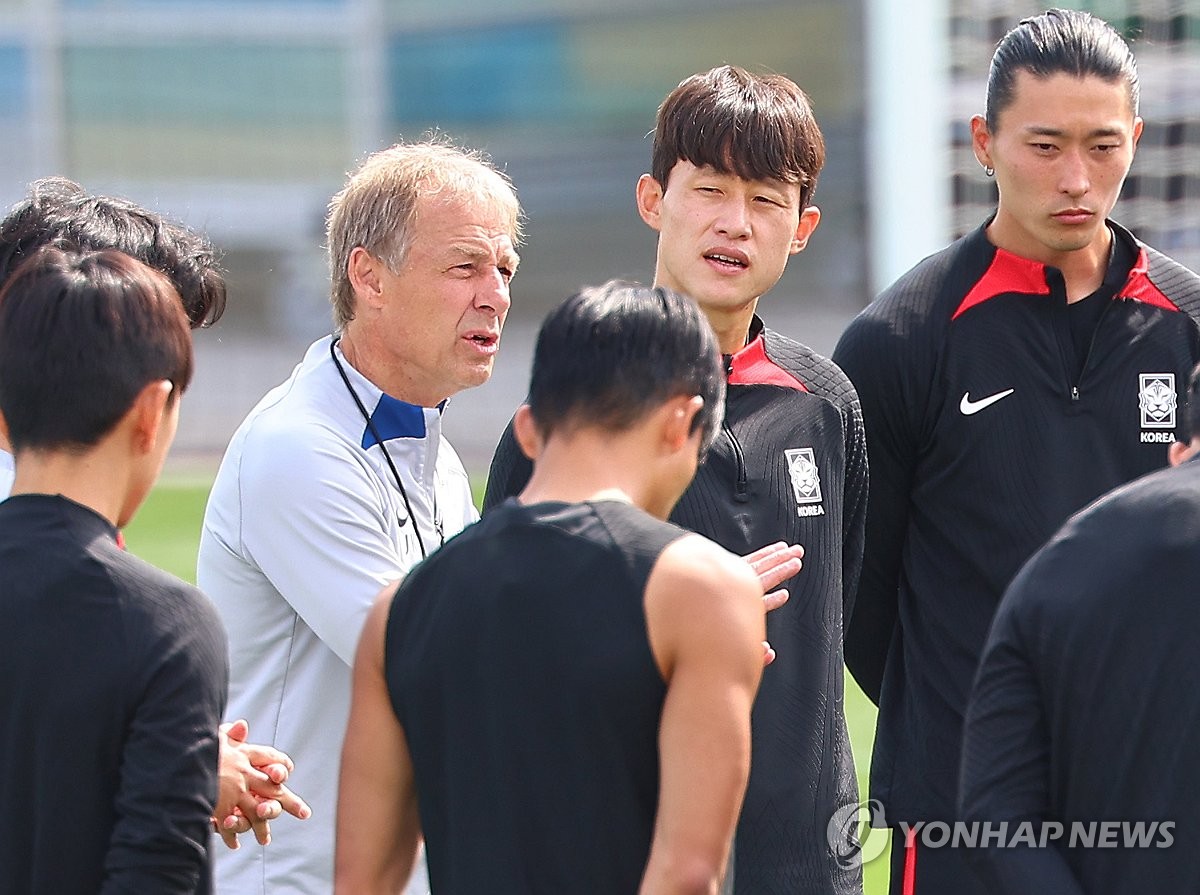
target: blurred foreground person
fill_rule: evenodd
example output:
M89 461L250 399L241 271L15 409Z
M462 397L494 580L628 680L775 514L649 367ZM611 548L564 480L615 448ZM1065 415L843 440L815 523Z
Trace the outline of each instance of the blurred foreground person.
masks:
M0 292L0 408L17 463L13 495L0 504L0 800L7 807L0 820L0 893L194 893L210 891L209 825L217 794L218 727L226 700L227 644L216 611L199 591L121 550L116 536L137 510L156 478L176 430L180 399L192 375L192 339L179 296L163 275L116 251L76 255L48 248L20 267Z
M118 250L166 276L177 293L192 329L210 326L220 318L226 305L226 284L213 248L202 235L124 198L89 194L78 184L63 177L49 177L31 183L27 197L15 205L0 223L0 288L19 265L47 245L78 251ZM221 786L214 822L229 848L238 848L237 834L251 828L262 845L270 841L270 821L284 811L302 819L310 814L307 805L284 785L293 766L290 757L275 749L245 742L249 728L241 720L220 726ZM7 496L12 484L12 459L5 436L0 431L0 497Z
M1169 448L1171 468L1152 473L1110 493L1071 519L1026 565L1005 594L988 638L966 716L960 798L963 819L1007 827L1007 841L970 852L990 892L1002 895L1036 892L1066 895L1200 891L1200 827L1194 814L1200 771L1191 748L1200 737L1200 664L1195 660L1200 613L1196 587L1200 570L1200 369L1191 374L1187 412L1191 432ZM1023 843L1013 842L1022 824L1030 830Z

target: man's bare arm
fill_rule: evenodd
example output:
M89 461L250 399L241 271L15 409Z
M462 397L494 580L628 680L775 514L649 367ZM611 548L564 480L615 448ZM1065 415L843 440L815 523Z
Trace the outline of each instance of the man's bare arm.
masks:
M401 892L413 871L421 834L411 760L404 732L393 710L384 676L384 657L386 622L396 587L385 589L370 612L357 649L354 666L351 710L343 749L339 787L335 867L335 894L340 895L366 895Z
M677 541L665 550L647 584L646 610L652 648L668 686L659 736L661 778L659 802L652 848L640 891L641 895L665 895L669 893L716 893L723 876L749 772L751 707L762 672L762 642L765 630L762 583L747 564L697 535Z

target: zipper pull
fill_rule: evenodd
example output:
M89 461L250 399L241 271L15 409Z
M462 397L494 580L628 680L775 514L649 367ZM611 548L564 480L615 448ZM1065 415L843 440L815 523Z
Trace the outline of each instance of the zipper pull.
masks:
M1079 388L1076 384L1071 389L1071 402L1077 402L1080 397L1080 393Z

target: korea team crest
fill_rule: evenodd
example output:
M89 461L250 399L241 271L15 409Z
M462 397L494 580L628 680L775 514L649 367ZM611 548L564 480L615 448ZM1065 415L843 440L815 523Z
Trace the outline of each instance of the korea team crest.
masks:
M1174 429L1176 425L1177 397L1174 373L1140 373L1139 378L1139 402L1141 425L1142 429Z
M819 468L811 447L784 450L784 455L799 515L804 516L815 516L824 514Z

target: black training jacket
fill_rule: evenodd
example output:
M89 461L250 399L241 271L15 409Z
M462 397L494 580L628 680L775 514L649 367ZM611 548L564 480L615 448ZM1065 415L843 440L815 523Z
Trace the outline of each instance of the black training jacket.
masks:
M1194 806L1200 775L1193 748L1200 735L1200 664L1196 660L1196 640L1200 625L1200 548L1200 461L1194 459L1177 468L1160 470L1112 493L1075 517L1023 568L1003 598L989 637L967 713L961 797L964 818L1005 832L970 852L992 892L1107 895L1200 892L1200 822Z
M826 830L834 810L857 801L857 789L843 709L843 630L861 565L867 471L863 431L857 399L850 382L832 362L796 342L768 329L755 317L747 347L727 359L728 391L722 430L670 520L709 537L740 556L779 540L804 545L803 571L786 583L791 600L767 617L767 636L779 656L766 670L754 708L751 774L733 854L734 892L750 895L861 893L858 868L845 866L827 843ZM524 488L531 469L516 443L510 426L501 439L492 464L483 511Z
M1163 466L1179 415L1178 397L1200 355L1200 281L1195 274L1110 224L1134 263L1100 316L1079 376L1074 369L1062 272L993 247L982 227L918 264L852 321L833 355L855 384L862 402L872 470L864 567L846 643L847 663L861 686L880 706L871 771L871 795L884 803L888 822L953 819L963 716L981 650L1000 596L1021 565L1071 514L1116 485Z

